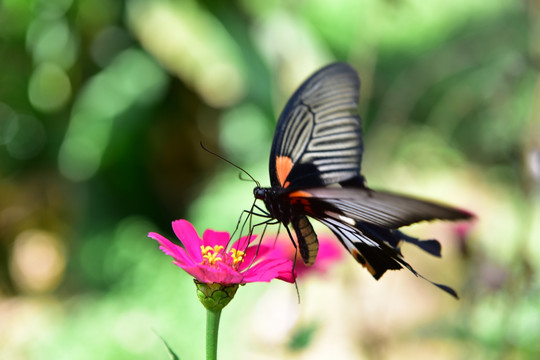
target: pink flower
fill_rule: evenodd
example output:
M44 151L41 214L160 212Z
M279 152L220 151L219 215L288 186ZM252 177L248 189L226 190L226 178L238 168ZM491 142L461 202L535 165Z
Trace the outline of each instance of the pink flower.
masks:
M275 251L271 247L263 245L250 245L257 236L243 237L236 241L229 248L230 236L228 232L220 232L209 229L204 232L202 240L198 235L194 227L187 220L177 220L172 223L173 231L185 247L176 245L161 235L153 232L147 235L159 242L161 251L174 258L173 263L183 269L201 283L214 283L226 285L237 284L243 284L253 282L268 282L274 279L279 279L290 283L294 282L292 271L292 261L283 256L279 251Z
M335 239L323 236L319 236L319 248L315 263L311 266L305 265L298 253L296 257L295 270L296 276L302 278L309 274L317 273L322 274L326 273L332 265L342 259L344 252L342 245ZM288 237L279 237L276 243L276 250L281 252L283 257L294 259L296 251L291 241Z

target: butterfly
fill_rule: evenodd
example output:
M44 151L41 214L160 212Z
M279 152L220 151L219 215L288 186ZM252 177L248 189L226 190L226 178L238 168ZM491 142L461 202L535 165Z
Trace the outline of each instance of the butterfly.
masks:
M333 63L318 70L301 85L287 102L278 120L271 149L269 166L271 187L265 188L258 185L254 188L255 201L262 200L266 208L265 216L271 221L283 224L294 244L290 226L296 235L296 244L302 259L306 265L314 264L318 250L317 236L309 219L317 220L328 228L360 264L364 266L377 281L388 270L396 270L404 268L457 298L457 293L450 287L430 281L415 271L405 260L399 246L404 242L412 243L432 255L441 257L441 246L437 240L419 240L402 233L398 228L418 222L432 219L453 220L471 219L472 214L466 211L424 200L368 188L361 170L363 147L361 121L358 111L360 81L356 71L347 63Z

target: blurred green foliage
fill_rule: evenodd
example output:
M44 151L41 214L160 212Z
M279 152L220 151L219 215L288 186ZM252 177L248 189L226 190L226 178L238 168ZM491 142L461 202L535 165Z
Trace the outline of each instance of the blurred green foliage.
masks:
M252 204L252 183L238 180L238 171L203 151L200 142L248 170L257 179L267 185L267 162L275 121L287 98L305 77L324 64L337 60L350 62L361 75L365 145L364 171L371 186L439 199L471 210L479 216L473 224L410 229L425 237L435 234L444 241L444 259L434 260L406 253L420 271L460 289L462 300L456 304L407 274L389 274L376 284L358 265L349 260L329 276L300 283L302 302L297 304L294 288L279 284L245 286L222 317L221 358L338 358L466 358L537 359L540 355L540 193L540 4L534 0L425 2L420 0L208 1L3 0L0 4L0 305L0 357L8 359L99 359L167 358L160 335L182 359L202 358L204 313L197 301L191 279L173 267L146 235L151 230L171 235L170 221L186 217L200 229L213 228L232 231L241 212Z

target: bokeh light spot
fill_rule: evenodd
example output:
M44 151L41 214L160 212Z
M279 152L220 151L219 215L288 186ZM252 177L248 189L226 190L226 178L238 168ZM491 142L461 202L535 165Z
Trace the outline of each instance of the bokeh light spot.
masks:
M66 177L75 181L83 181L93 176L99 167L101 156L101 151L97 145L90 139L86 139L82 137L73 137L64 142L59 157L59 171Z
M131 42L131 39L125 30L119 27L111 26L103 29L95 37L91 47L91 54L94 61L100 66L104 67L110 63L119 53L127 48Z
M113 330L113 334L118 341L127 349L135 353L142 353L146 350L151 348L154 344L151 338L148 337L147 329L145 329L145 324L151 323L153 319L150 315L142 311L134 310L130 310L120 314L117 318Z
M58 64L64 68L68 68L72 65L76 58L77 50L77 44L66 21L60 19L51 21L37 18L31 25L28 30L27 37L27 45L34 58L36 63L47 62L52 62Z
M98 170L104 153L110 140L112 130L116 120L131 107L137 104L148 104L154 101L165 87L166 78L163 72L155 62L142 52L134 49L128 49L119 54L105 69L90 79L79 94L74 104L69 126L59 154L59 168L61 173L68 178L75 181L83 181L93 176Z
M22 160L32 158L40 152L45 144L46 138L46 132L41 122L32 116L26 115L18 115L18 127L17 131L9 143L6 144L7 150L12 157Z
M264 156L263 154L269 151L271 130L266 126L267 122L264 115L259 108L252 104L246 104L233 109L225 113L221 119L220 126L219 138L222 145L226 151L228 156L231 156L233 160L240 159L245 163L257 160Z
M34 107L45 112L51 112L59 109L63 107L69 99L71 94L71 84L69 78L62 68L52 63L43 63L36 68L31 77L29 83L28 94L30 101Z
M38 0L35 5L38 10L40 17L50 19L54 19L63 16L70 7L71 7L73 0Z
M0 145L4 145L11 141L17 132L19 126L18 123L17 115L10 107L5 104L0 102Z
M62 279L66 261L64 248L56 235L42 230L33 229L24 231L17 236L14 244L10 267L13 278L16 284L21 290L29 292L38 293L54 290L58 285Z
M246 91L246 81L241 61L240 50L237 44L217 19L193 2L179 2L175 3L163 2L131 1L128 8L129 20L134 32L145 48L157 58L168 69L179 76L185 83L194 88L209 105L216 107L222 107L229 106L239 101Z

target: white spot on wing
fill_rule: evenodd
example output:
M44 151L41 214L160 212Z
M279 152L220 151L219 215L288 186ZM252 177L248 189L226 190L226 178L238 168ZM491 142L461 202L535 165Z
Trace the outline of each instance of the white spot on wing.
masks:
M343 221L343 222L352 225L350 226L354 226L355 225L355 221L351 218L341 215L339 215L339 219Z

